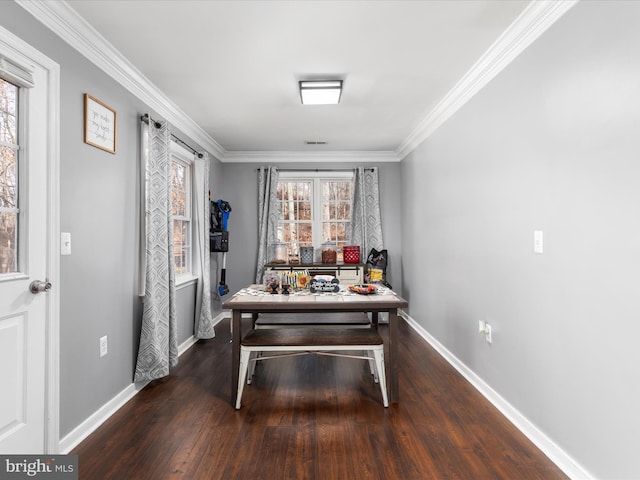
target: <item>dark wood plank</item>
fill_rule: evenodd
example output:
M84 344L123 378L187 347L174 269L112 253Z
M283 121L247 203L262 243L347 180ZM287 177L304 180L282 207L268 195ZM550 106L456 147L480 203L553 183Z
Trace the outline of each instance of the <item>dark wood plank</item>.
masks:
M379 387L373 382L365 361L325 356L298 356L260 362L253 383L245 388L243 408L237 412L229 402L231 351L229 320L218 326L216 338L199 342L180 358L180 362L169 377L151 383L72 452L79 455L79 477L84 480L129 479L246 479L403 479L466 479L550 480L567 478L560 470L409 327L401 319L398 323L399 380L402 391L402 402L381 409ZM378 330L385 340L388 336L388 326L382 324ZM247 319L245 328L251 327L251 319Z

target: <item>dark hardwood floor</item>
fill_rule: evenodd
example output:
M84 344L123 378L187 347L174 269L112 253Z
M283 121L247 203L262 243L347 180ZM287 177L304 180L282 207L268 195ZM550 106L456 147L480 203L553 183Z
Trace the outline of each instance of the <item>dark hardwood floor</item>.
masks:
M150 384L72 452L79 455L80 479L92 480L113 479L337 479L416 480L429 479L537 479L546 480L568 478L404 322L400 320L400 402L385 409L382 405L380 391L362 360L310 355L259 362L253 383L245 388L241 410L235 410L230 400L230 363L229 324L227 320L216 327L216 339L199 342L183 355L170 376ZM381 335L386 338L386 327L380 326Z

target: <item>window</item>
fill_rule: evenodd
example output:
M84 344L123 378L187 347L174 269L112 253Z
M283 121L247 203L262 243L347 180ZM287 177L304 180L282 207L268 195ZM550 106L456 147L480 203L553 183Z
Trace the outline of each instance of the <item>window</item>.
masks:
M300 246L312 246L319 250L322 243L328 241L335 242L337 247L342 247L349 242L351 222L351 205L353 190L353 174L349 172L308 173L310 172L280 172L277 195L281 215L278 227L278 241L285 244L289 253L298 252Z
M191 167L192 155L181 147L172 143L171 181L172 185L172 191L171 195L172 207L174 257L177 276L191 275L192 271L192 246L191 242L192 234L192 182Z
M19 152L18 138L19 112L18 106L19 96L19 87L5 80L0 79L0 274L15 273L19 271L18 258L18 239L20 217L18 184Z

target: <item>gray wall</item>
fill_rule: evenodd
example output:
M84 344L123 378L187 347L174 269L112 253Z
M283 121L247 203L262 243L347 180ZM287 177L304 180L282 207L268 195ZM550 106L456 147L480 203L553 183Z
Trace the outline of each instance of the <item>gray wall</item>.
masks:
M640 2L580 2L484 89L402 162L403 210L402 234L403 284L412 317L570 455L598 478L640 478L640 458L637 453L640 436L640 358L638 344L640 334L638 271L640 264L640 130ZM494 326L493 345L489 345L477 334L478 320L487 320ZM533 230L545 231L545 254L533 254Z
M250 163L240 164L223 163L221 172L224 182L215 199L222 198L230 202L232 207L229 225L230 237L230 249L227 259L227 283L232 293L255 281L258 237L257 229L258 221L257 169L259 165ZM351 168L358 165L375 166L379 168L381 210L384 245L389 251L388 280L398 293L402 293L401 233L401 188L399 163L386 163L358 162L353 164L343 163L309 163L299 164L293 163L275 164L279 167L289 169L327 169L336 168L340 169Z
M640 478L640 461L635 451L640 431L637 339L639 335L637 269L640 259L639 179L640 61L638 57L640 2L580 2L401 164L381 164L384 241L391 254L390 281L410 302L409 314L554 441L599 478ZM61 406L61 435L65 435L131 383L139 332L140 304L136 294L138 217L138 117L147 107L11 2L0 2L0 23L61 65L61 229L72 233L73 255L61 258ZM233 292L253 280L257 247L256 164L221 164L213 159L210 177L213 199L224 198L233 205L227 279ZM87 91L118 110L118 152L113 156L82 143L82 95ZM480 318L494 325L494 345L488 346L476 332ZM191 318L192 287L180 291L180 315ZM545 254L532 254L533 229L545 231ZM109 356L98 358L98 338L109 335ZM181 319L180 341L188 336L193 318ZM212 255L213 285L217 284L218 256ZM331 166L302 164L306 168Z
M148 110L145 105L38 22L14 2L0 2L0 24L61 65L60 160L60 220L61 230L72 234L72 255L61 257L61 265L60 293L60 432L62 438L132 383L139 337L141 305L137 295L139 165L139 117ZM113 155L85 144L83 140L83 93L89 93L117 110L117 153ZM193 334L195 286L188 286L178 292L178 342L183 342ZM109 354L99 358L99 337L108 335ZM218 160L212 160L212 173L216 172Z

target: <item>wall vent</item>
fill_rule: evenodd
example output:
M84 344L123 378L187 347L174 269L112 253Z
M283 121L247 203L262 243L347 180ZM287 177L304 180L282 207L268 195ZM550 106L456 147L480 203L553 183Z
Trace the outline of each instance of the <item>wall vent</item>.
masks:
M326 141L305 141L305 144L308 145L325 145L329 143Z

